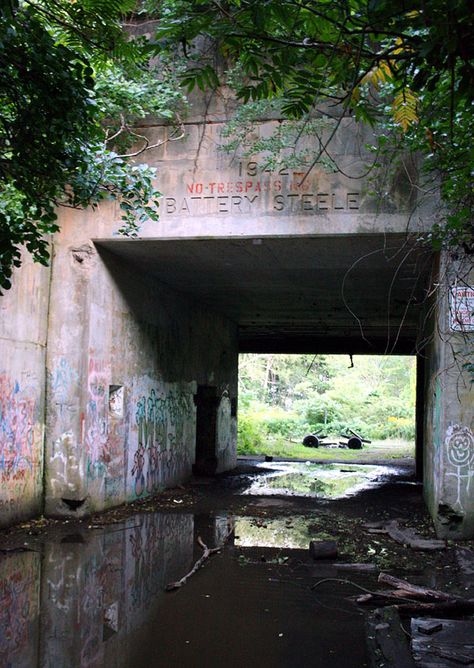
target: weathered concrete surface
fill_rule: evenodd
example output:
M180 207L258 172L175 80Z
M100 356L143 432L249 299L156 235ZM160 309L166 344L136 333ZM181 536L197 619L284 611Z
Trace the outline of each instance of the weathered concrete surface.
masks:
M430 252L417 246L401 235L368 235L275 237L241 239L117 240L100 241L99 246L108 249L124 263L132 263L139 270L194 297L238 324L240 350L244 352L369 353L414 353L422 324L422 316L432 258Z
M439 536L472 538L474 533L474 385L464 364L473 362L474 340L474 331L469 327L460 326L456 319L459 310L453 299L453 289L470 287L474 297L474 270L471 258L460 253L455 256L444 252L441 257L438 280L440 287L433 309L431 332L431 341L426 352L426 408L424 466L424 483L425 497Z
M305 178L305 168L278 168L273 171L266 168L264 154L242 159L237 152L230 154L220 149L227 141L221 135L226 126L223 115L209 113L205 123L188 123L185 128L185 138L180 141L168 141L170 131L165 127L149 125L138 131L147 137L152 145L161 142L161 146L146 153L146 161L158 168L157 186L162 194L159 221L143 224L140 238L174 238L225 237L372 234L416 234L429 228L438 203L434 195L423 200L416 189L417 168L409 158L395 174L368 175L367 163L373 162L373 156L363 148L371 139L370 132L348 118L343 120L335 138L328 149L342 173L326 171L317 165ZM255 138L267 136L277 126L276 122L265 122L256 127ZM115 215L115 230L118 226L118 209ZM97 229L96 238L102 236Z
M0 526L6 526L40 513L42 508L42 485L45 396L45 356L49 284L49 270L34 263L26 255L21 270L15 272L12 289L0 298Z
M432 336L426 375L425 470L426 497L441 533L474 535L471 483L472 464L452 464L459 439L472 439L472 409L468 383L460 389L458 369L450 347L453 341L466 352L471 344L458 333L447 339L437 335L448 327L448 299L438 301L436 322L426 318L426 300L430 287L432 252L415 246L416 237L434 223L438 203L434 197L424 202L417 187L417 166L407 159L396 173L370 181L365 175L371 157L363 148L371 133L345 118L329 149L341 171L328 173L316 168L304 179L304 168L267 170L263 156L243 157L220 150L223 127L234 103L224 90L210 100L201 100L189 117L183 141L167 141L169 129L151 122L139 131L162 145L143 156L158 169L158 186L162 193L159 223L145 223L138 240L118 239L114 234L122 224L118 203L102 203L96 211L61 212L61 232L55 239L49 310L47 270L23 268L15 292L2 299L5 352L0 370L2 381L2 489L0 521L6 524L41 511L41 454L45 388L44 353L48 322L45 484L45 510L50 515L78 516L148 495L187 478L196 459L196 404L197 388L205 388L216 397L211 431L212 453L204 454L204 465L219 473L235 465L237 351L414 353ZM267 138L277 122L268 120L259 126L255 134Z
M236 417L230 415L230 400L236 401L237 383L237 339L235 326L224 318L203 308L123 263L104 251L99 255L92 243L80 244L84 231L72 217L63 223L63 233L56 243L49 327L48 362L48 390L50 399L47 422L46 514L52 515L81 515L142 497L185 480L191 473L196 447L196 413L194 398L198 385L215 386L219 397L215 455L219 470L233 467L235 460ZM78 243L74 243L74 235L79 235Z
M0 665L24 668L39 665L38 647L40 630L39 625L40 599L41 557L37 552L23 552L1 557L0 562Z

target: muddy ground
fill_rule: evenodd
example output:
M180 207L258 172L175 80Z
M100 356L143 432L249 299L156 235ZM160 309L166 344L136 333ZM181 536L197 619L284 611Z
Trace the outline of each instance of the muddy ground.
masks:
M384 534L370 534L366 524L398 518L400 526L416 528L423 536L435 538L431 522L423 503L421 485L414 481L412 461L388 463L380 470L359 469L346 462L323 471L323 482L316 478L313 467L301 462L289 468L279 462L260 463L247 459L235 471L217 478L195 478L186 485L154 497L79 521L36 520L0 533L0 622L4 627L0 662L1 666L91 666L118 667L163 666L185 668L189 666L290 667L310 666L360 668L369 665L365 622L367 609L351 600L358 594L379 589L377 578L381 570L418 584L462 595L473 595L457 561L457 547L473 547L472 543L447 542L445 549L424 553L403 546ZM185 576L204 552L197 538L210 548L223 545L179 590L165 592L167 585ZM319 561L312 560L307 549L311 539L337 541L338 557ZM290 480L290 492L282 493L280 481ZM405 631L409 634L409 620L404 620ZM333 497L324 498L329 487Z

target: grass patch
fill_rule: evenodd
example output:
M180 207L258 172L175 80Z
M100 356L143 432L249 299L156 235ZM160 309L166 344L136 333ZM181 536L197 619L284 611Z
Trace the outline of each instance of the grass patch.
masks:
M375 441L364 446L362 450L351 450L339 448L307 448L300 443L296 443L283 439L279 439L274 441L268 440L264 443L251 448L238 446L237 455L254 455L269 456L292 459L301 459L309 461L327 461L331 460L354 461L390 460L395 459L414 457L415 451L414 442L395 440Z

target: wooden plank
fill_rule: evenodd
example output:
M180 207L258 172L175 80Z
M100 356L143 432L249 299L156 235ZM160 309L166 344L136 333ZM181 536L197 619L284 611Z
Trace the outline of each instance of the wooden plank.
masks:
M466 621L439 619L412 618L411 625L412 640L411 644L413 656L419 668L458 668L462 666L474 666L474 621Z
M385 525L388 535L397 542L403 545L407 545L413 549L425 551L442 550L446 549L446 544L444 540L430 539L424 539L412 529L408 528L401 528L396 520L392 520Z

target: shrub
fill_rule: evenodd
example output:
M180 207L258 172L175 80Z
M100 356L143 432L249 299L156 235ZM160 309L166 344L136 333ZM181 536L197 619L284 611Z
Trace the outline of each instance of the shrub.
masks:
M238 454L259 454L262 450L267 439L266 436L266 432L263 425L248 415L240 414L238 421L238 435L237 450Z

